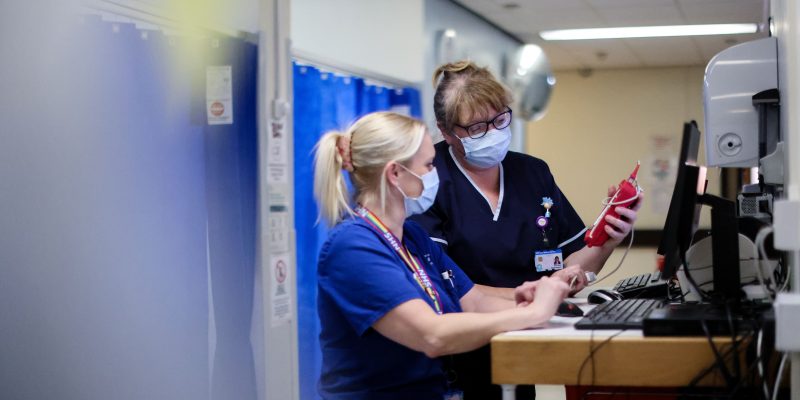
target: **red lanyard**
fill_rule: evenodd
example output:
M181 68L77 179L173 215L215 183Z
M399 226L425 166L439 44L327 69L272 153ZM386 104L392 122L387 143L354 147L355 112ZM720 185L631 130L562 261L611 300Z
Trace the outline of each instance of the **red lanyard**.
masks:
M409 251L405 245L401 246L400 242L386 226L370 211L363 207L359 206L355 210L368 224L381 233L386 240L397 253L411 271L416 281L420 286L430 297L434 304L434 308L437 314L442 314L441 304L438 293L426 272L422 266L418 261Z

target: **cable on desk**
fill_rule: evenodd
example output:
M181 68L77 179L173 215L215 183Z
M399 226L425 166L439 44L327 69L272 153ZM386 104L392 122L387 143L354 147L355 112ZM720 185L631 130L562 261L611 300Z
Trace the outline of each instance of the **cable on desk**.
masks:
M592 363L592 377L591 386L594 386L595 380L595 373L596 369L594 363L594 353L600 350L604 346L611 341L611 340L627 330L628 329L622 329L606 338L595 347L594 346L594 328L590 334L590 352L584 360L581 365L578 372L576 382L577 380L576 386L580 386L580 383L583 371L588 362L591 361Z
M726 378L725 394L722 398L744 398L738 395L741 389L750 388L754 390L753 394L763 394L756 384L752 383L748 386L747 382L751 380L764 358L764 354L759 355L750 363L746 369L746 374L742 376L740 371L736 371L736 378L729 378L730 374L727 372L726 362L731 356L738 360L740 354L738 350L745 340L752 339L756 331L764 329L759 323L754 322L752 326L747 330L745 334L734 336L732 345L724 352L720 354L718 349L714 346L710 335L706 336L710 343L714 352L719 355L712 364L695 376L686 388L689 390L695 389L699 382L715 369L719 369L723 375L727 374ZM708 332L707 324L703 323L704 331ZM746 398L752 398L749 393L745 393ZM757 342L751 341L750 345L757 345ZM736 384L730 384L732 379ZM764 397L765 400L769 400L769 397Z
M766 377L764 373L764 365L762 355L763 341L764 331L763 326L758 332L756 346L756 356L758 364L758 371L760 376L765 399L770 399L769 389L766 381Z
M726 385L730 387L734 384L733 378L728 370L727 366L725 364L724 360L719 351L714 343L706 322L705 320L701 320L701 325L706 337L709 344L715 357L717 367L722 374L726 382Z
M736 328L734 327L733 318L729 303L725 302L725 307L726 315L729 329L731 333L731 339L735 354L739 355L738 346L739 348L736 338L737 334L736 332ZM735 375L734 376L734 381L739 382L741 378L741 374L740 357L737 356L733 357Z
M773 387L773 393L772 400L776 400L778 396L780 389L780 384L782 380L782 377L785 365L789 355L789 353L784 353L780 363Z

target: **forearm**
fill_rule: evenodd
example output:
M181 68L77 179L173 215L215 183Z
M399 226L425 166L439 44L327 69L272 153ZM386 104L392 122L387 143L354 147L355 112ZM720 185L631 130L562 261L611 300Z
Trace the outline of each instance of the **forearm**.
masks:
M430 335L426 340L430 345L430 351L424 352L433 357L470 351L478 348L488 343L492 336L503 332L541 326L549 320L549 316L541 312L521 307L490 313L453 313L441 315L439 323L431 330Z
M472 302L474 304L466 304L462 303L462 306L465 306L464 310L469 312L488 313L505 310L516 307L516 302L514 299L513 289L499 288L495 288L484 286L479 287L476 284L477 292L481 296L477 296ZM495 289L502 289L511 291L511 299L484 292L482 288ZM504 292L498 292L502 294Z
M605 244L599 247L591 247L586 246L568 256L564 262L568 265L576 264L580 265L583 270L599 273L616 246L612 241L607 241Z
M504 288L488 286L477 284L473 286L478 289L482 293L486 295L508 300L514 300L514 288Z

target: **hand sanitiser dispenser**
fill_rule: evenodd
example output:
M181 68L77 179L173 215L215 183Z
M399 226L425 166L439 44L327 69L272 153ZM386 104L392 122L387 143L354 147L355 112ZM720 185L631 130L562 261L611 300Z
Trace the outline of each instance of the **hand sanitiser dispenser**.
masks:
M708 166L729 167L755 167L759 165L759 159L765 155L759 153L759 117L758 110L754 105L753 96L760 92L778 87L777 52L777 41L773 36L733 46L717 54L708 64L705 71L704 86L705 135L706 162ZM775 149L773 144L773 149L762 149L770 153ZM775 144L777 139L769 138Z

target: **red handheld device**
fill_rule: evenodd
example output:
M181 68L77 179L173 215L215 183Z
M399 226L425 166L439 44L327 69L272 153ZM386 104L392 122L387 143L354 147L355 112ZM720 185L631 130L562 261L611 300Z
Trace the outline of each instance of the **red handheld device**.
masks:
M625 180L621 181L615 194L610 198L590 230L584 235L584 241L588 247L601 246L607 241L609 237L605 230L606 223L605 216L610 215L615 218L619 218L619 214L615 210L616 206L632 207L638 197L638 185L636 178L640 164L637 161L637 165L629 177Z

